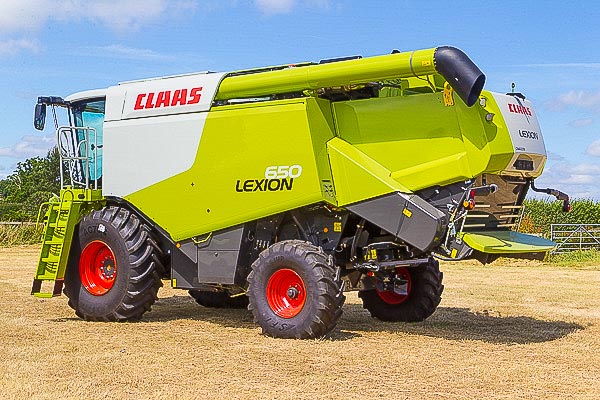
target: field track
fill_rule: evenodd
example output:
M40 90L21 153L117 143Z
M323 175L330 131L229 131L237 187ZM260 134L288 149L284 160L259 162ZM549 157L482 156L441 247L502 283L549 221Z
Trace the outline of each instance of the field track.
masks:
M361 398L428 399L600 399L600 266L580 269L556 267L525 261L483 266L474 263L442 264L446 287L440 307L429 320L418 324L384 324L369 317L355 293L349 294L342 317L331 338L323 341L278 340L261 336L247 310L216 310L200 307L183 291L163 288L159 294L161 298L140 323L89 323L76 318L64 297L40 300L29 295L38 250L36 246L0 249L0 339L3 349L0 359L0 399L295 399L357 399Z

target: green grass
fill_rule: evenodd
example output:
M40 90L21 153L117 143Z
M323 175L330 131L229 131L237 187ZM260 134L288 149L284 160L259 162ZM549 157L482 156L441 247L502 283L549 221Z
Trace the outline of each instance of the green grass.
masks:
M600 251L594 250L587 250L585 251L574 251L568 252L549 255L547 260L550 264L562 266L573 266L577 267L586 266L600 266Z
M41 242L41 229L35 225L0 225L0 247L8 247L22 245L36 244Z

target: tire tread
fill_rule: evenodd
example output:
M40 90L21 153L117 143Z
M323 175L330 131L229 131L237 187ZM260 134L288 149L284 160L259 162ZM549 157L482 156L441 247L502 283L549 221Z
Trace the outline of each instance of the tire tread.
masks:
M164 266L160 261L163 257L163 253L150 233L150 228L146 225L134 214L124 208L115 206L109 206L100 210L96 210L84 217L83 221L93 220L109 224L115 228L127 251L131 267L126 291L120 303L105 315L99 316L86 313L77 305L78 301L70 295L71 291L65 285L65 293L69 299L69 304L80 318L90 321L128 321L139 320L144 313L150 310L157 298L158 289L163 286L162 280L165 270ZM76 262L69 267L77 267Z

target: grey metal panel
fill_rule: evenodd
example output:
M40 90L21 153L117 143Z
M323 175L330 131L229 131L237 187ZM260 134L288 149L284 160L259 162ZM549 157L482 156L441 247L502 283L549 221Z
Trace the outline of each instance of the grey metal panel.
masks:
M195 263L197 263L197 245L190 240L191 241L182 242L180 245L179 250L185 254L189 259Z
M239 250L244 230L244 225L239 225L234 227L224 230L210 236L206 242L200 243L198 245L199 251L231 250Z
M193 259L187 254L180 250L184 247L183 243L180 248L173 246L171 250L171 279L175 281L175 288L191 289L198 286L197 261L197 252L196 245L189 241L193 246Z
M391 234L396 235L403 216L402 211L406 202L405 198L396 194L392 194L354 204L346 207L346 208L370 222Z
M198 244L198 281L202 283L234 284L240 249L243 240L244 226L239 225L234 227L224 230L212 235L206 242Z
M443 237L447 221L446 215L428 203L417 195L411 195L404 206L411 214L410 218L402 212L403 217L397 232L396 236L418 248L423 251L429 250L439 244Z
M199 251L198 256L198 281L204 283L234 284L239 251Z
M394 193L348 206L349 210L422 251L427 251L438 245L444 233L446 222L446 215L416 195L407 195L400 193Z

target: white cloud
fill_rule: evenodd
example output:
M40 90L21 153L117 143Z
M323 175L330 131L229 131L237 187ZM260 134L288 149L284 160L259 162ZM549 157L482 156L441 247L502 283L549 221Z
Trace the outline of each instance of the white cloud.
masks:
M0 1L0 32L28 32L37 30L51 20L60 21L87 21L104 25L110 29L117 31L124 31L135 30L146 24L163 18L170 13L179 13L188 11L197 5L197 1L189 0L146 0L142 2L137 0L97 0L93 1L77 0L54 0L51 5L47 0L25 0L13 1Z
M570 167L568 168L568 172L572 174L593 175L600 175L600 165L587 163L581 163L583 164L578 164Z
M268 14L276 14L289 13L295 5L296 0L255 0L255 4L263 13Z
M595 180L594 176L589 174L576 174L570 173L565 179L561 179L556 182L559 183L572 185L575 185L592 184Z
M120 31L137 30L142 26L156 19L165 14L169 6L168 0L145 0L141 2L137 0L121 0L116 2L112 0L97 0L93 2L82 2L82 5L86 11L84 14L86 18L94 21L98 21L113 30Z
M9 32L33 30L38 27L44 24L48 18L50 13L54 12L59 15L66 10L63 10L65 1L56 1L51 8L41 0L22 0L18 1L2 1L0 4L0 31Z
M144 26L159 21L163 21L166 17L187 12L197 7L197 0L147 0L143 2L136 0L96 0L92 1L80 0L55 0L51 2L47 0L5 0L0 2L0 56L11 56L21 51L38 52L40 48L35 40L28 39L38 30L50 23L83 22L102 25L115 32L126 32L138 30ZM134 49L113 49L122 57L134 57L148 59L152 58L155 54L145 53L132 54Z
M552 111L561 111L570 106L590 110L594 112L600 112L600 89L596 92L591 92L580 90L573 90L562 94L555 99L548 102L547 105Z
M50 134L48 135L26 135L21 138L21 140L11 147L0 147L0 156L23 159L38 156L45 156L50 148L55 145L55 134Z
M163 61L174 60L175 58L171 56L155 52L155 51L148 49L135 48L126 46L119 44L106 45L108 46L91 47L85 48L86 56L97 56L107 58L112 58L136 60L146 60Z
M536 181L536 188L549 187L557 189L568 194L572 199L577 198L588 198L600 200L600 164L592 163L586 163L572 164L566 161L556 162L549 162L549 165L547 165L543 173ZM530 190L529 196L546 198L548 195L536 194Z
M547 151L547 156L549 160L558 161L560 161L564 160L564 156L561 155L561 154L550 151Z
M315 8L327 9L331 7L331 0L258 0L254 0L254 4L259 10L265 14L284 14L289 13L298 6L303 6Z
M583 127L591 125L594 121L592 118L582 118L584 119L580 119L572 121L568 124L571 126L577 128Z
M13 55L23 50L27 50L35 53L39 51L39 46L35 41L23 38L19 39L9 39L4 41L0 41L0 56L8 56Z
M600 157L600 140L596 140L589 145L586 151L587 154L592 156L599 157Z

